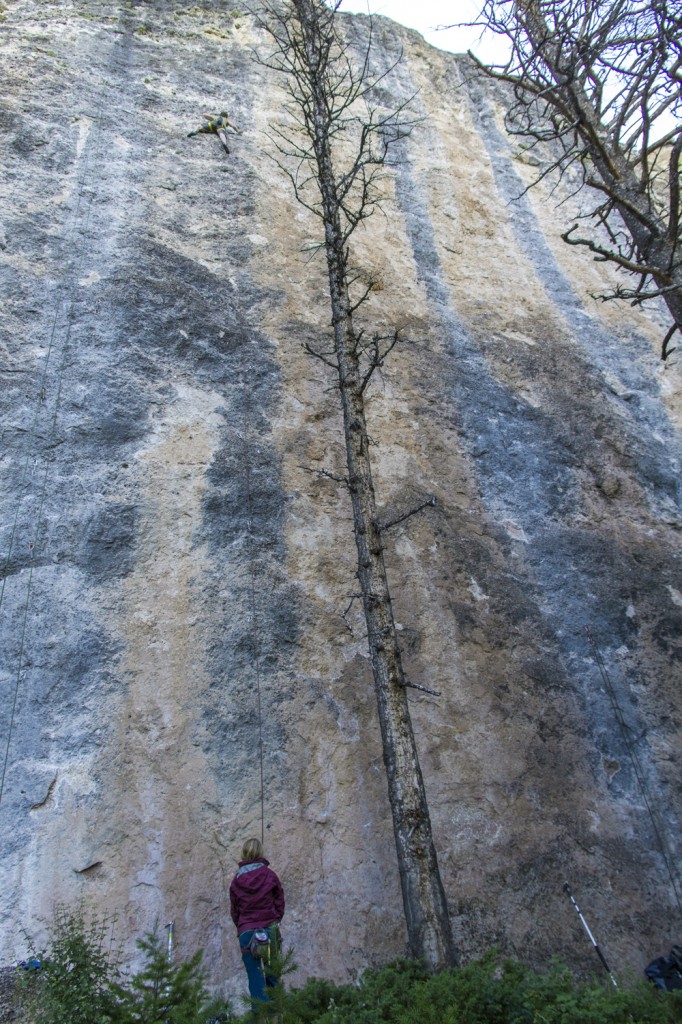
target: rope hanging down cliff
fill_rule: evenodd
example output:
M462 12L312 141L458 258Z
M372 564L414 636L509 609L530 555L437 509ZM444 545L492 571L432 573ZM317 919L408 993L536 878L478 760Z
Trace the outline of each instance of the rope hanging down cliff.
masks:
M252 471L248 433L251 421L251 407L249 397L249 383L242 378L241 385L244 397L243 408L243 459L245 472L247 515L247 557L249 577L251 632L253 643L253 658L256 676L256 694L258 725L258 745L260 776L260 796L261 840L264 844L264 758L260 663L260 636L256 602L255 565L253 526Z
M102 124L108 85L105 81L100 92L94 119L96 144L86 149L77 185L76 203L67 235L62 267L70 268L70 276L63 274L58 286L56 304L37 392L34 412L28 437L19 488L19 495L11 529L0 589L0 610L5 596L5 585L8 578L22 504L29 485L29 466L34 450L40 413L46 403L48 375L63 313L63 338L61 354L54 379L54 401L52 413L48 420L48 435L54 440L61 399L62 379L73 328L76 290L80 274L79 267L83 254L75 245L76 231L87 237L93 205L93 194L85 190L93 155L99 159L102 151ZM34 566L51 462L46 456L42 478L38 488L38 503L28 548L29 559L25 598L21 618L16 676L11 699L10 714L0 784L0 803L3 797L22 671Z

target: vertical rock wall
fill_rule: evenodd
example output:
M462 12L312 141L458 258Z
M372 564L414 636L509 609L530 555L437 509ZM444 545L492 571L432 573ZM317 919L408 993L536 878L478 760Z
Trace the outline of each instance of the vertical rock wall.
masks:
M297 948L300 978L323 971L342 980L404 951L402 908L357 587L349 504L330 474L342 470L340 418L331 382L301 347L324 336L329 318L323 264L306 252L318 231L271 160L266 127L283 103L280 85L252 61L249 49L263 45L248 17L219 3L13 0L3 20L2 318L0 423L2 696L2 960L24 955L21 927L39 936L54 900L84 900L117 921L129 944L147 927L175 919L180 954L204 946L212 980L234 994L245 988L225 896L243 838L261 832L288 894L285 937ZM376 324L400 324L405 337L367 396L378 494L388 520L433 494L437 505L387 530L387 562L409 676L443 697L413 696L412 707L446 889L462 956L474 956L491 944L538 964L557 951L578 967L591 966L591 952L560 886L570 879L609 957L637 968L679 938L679 856L680 768L679 355L664 368L657 358L663 320L658 312L599 304L589 296L608 287L610 274L559 241L564 216L541 187L514 202L536 170L502 131L502 98L491 85L466 82L464 59L433 50L417 35L378 18L375 61L383 67L404 47L405 59L378 100L392 105L416 93L415 108L425 119L387 174L385 215L373 217L358 240L357 259L378 281L369 305ZM222 109L243 129L228 159L210 138L185 138L204 113ZM609 673L606 686L585 636L589 623ZM366 38L366 18L346 20L354 46Z

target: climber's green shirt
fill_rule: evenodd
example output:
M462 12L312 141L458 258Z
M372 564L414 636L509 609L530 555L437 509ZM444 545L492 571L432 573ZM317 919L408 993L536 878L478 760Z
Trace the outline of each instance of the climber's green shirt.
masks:
M216 117L209 115L204 115L207 123L195 131L189 133L187 137L191 137L201 133L216 134L221 130L225 130L230 126L227 113L223 112Z

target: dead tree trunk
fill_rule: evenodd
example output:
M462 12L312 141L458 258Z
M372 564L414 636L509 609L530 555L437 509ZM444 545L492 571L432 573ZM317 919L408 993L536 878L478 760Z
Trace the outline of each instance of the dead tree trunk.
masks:
M339 132L343 112L367 91L367 63L360 77L349 76L347 54L337 35L334 18L338 4L329 7L321 0L292 0L283 7L266 4L263 23L277 43L278 53L264 63L293 75L296 91L292 90L310 144L305 157L314 176L320 200L312 205L302 198L295 178L290 174L298 198L322 219L333 332L333 354L320 358L335 369L342 408L347 466L347 485L351 498L360 583L365 615L410 951L434 968L455 963L455 953L445 893L441 881L422 774L413 733L400 650L393 615L376 508L363 394L373 373L397 341L374 338L370 344L363 343L363 332L355 328L354 313L360 303L350 301L347 241L355 225L368 215L374 202L369 165L382 165L390 139L401 137L397 121L365 124L359 134L359 149L349 173L336 174L331 137ZM293 150L280 146L280 152L302 158L301 144L288 141ZM335 79L333 62L337 53L345 66ZM382 135L378 151L370 148L378 128ZM350 200L353 182L359 183L354 202ZM344 92L334 92L339 81Z

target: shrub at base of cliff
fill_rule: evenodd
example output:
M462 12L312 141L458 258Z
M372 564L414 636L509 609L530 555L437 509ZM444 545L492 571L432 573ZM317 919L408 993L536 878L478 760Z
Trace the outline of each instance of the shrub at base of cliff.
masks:
M399 963L377 971L367 971L357 988L337 985L318 979L311 980L303 989L289 993L285 1001L282 1024L675 1024L682 1019L682 992L662 993L645 981L615 990L608 981L576 982L568 969L554 963L546 973L538 974L516 962L501 961L492 953L477 962L431 975L414 962Z
M245 1019L250 1023L252 1021L258 1024L283 1024L287 1011L290 1015L292 1011L287 1009L291 998L290 994L286 992L283 979L298 968L294 958L294 949L283 951L276 949L272 952L266 968L266 975L271 979L276 979L276 984L272 987L267 987L267 1002L262 1002L248 998L244 1000L250 1007L250 1015Z
M205 973L201 965L202 951L198 952L187 961L176 963L168 962L164 939L155 929L136 943L146 956L146 965L126 986L116 985L115 990L118 1000L116 1024L197 1024L206 1024L213 1021L227 1024L235 1019L222 1001L210 1001L207 993Z
M243 1024L380 1024L677 1024L682 1018L682 991L665 993L644 981L616 989L605 979L577 982L567 968L555 962L542 975L517 962L500 959L493 951L479 961L433 975L416 961L405 961L365 973L358 986L340 985L321 979L311 979L302 989L286 992L282 984L271 991L271 1002L248 1010ZM168 962L164 940L156 930L137 942L147 960L141 971L126 982L122 979L110 938L111 929L97 919L88 924L81 909L73 912L58 907L52 923L50 952L35 955L42 967L23 978L30 1024L215 1024L236 1024L237 1019L223 1001L209 1001L200 953L178 964ZM291 952L271 967L278 977L286 975L293 965Z
M104 1023L114 1019L116 1001L112 988L117 974L116 953L108 936L106 923L95 918L87 922L82 906L73 911L58 905L49 928L50 948L46 951L33 950L32 959L40 964L40 970L29 969L21 980L30 1019L37 1024L89 1024L96 1020Z
M199 951L188 961L175 964L168 961L164 942L156 930L137 942L145 954L146 962L141 971L125 982L118 968L118 952L113 946L110 926L96 918L87 922L82 907L74 911L58 906L50 927L50 946L46 952L33 951L33 959L41 964L38 970L29 970L21 980L25 1005L31 1024L188 1024L231 1024L235 1019L225 1001L211 999L207 990Z

